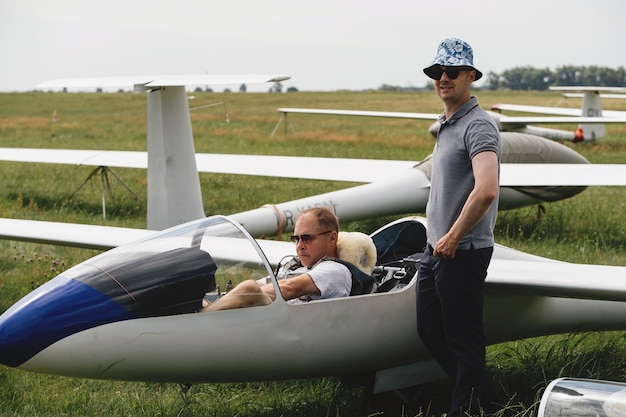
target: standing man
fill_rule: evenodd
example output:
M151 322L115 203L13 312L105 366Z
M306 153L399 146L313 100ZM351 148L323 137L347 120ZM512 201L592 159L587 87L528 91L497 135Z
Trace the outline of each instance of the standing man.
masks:
M433 63L424 69L424 73L434 81L435 90L443 103L444 111L438 120L441 124L433 154L431 185L426 211L428 222L427 247L420 263L417 290L417 322L419 336L451 380L454 385L448 417L474 416L493 411L494 397L485 380L485 340L483 326L484 283L493 251L494 241L493 232L497 216L501 146L498 128L470 93L471 84L482 77L482 73L473 66L473 50L464 40L449 38L440 43Z

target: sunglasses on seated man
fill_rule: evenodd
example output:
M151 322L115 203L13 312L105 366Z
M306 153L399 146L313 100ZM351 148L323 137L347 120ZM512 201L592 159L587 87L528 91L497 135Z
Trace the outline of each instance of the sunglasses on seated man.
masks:
M444 72L445 72L448 78L452 80L456 79L459 75L461 71L466 70L472 70L472 68L464 67L445 67L435 66L428 69L426 75L431 79L439 81Z
M315 234L292 235L290 239L292 242L297 244L301 239L303 243L308 243L315 239L318 236L330 233L333 231L329 230L321 233Z

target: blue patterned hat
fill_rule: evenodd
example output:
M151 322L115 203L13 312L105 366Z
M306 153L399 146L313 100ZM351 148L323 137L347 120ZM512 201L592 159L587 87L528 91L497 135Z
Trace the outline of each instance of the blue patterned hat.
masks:
M436 56L432 64L428 67L424 68L424 73L428 76L431 69L436 66L441 66L452 67L457 66L470 67L476 71L476 75L475 80L479 80L483 74L473 66L473 51L470 45L461 39L453 38L447 38L440 43L437 50Z

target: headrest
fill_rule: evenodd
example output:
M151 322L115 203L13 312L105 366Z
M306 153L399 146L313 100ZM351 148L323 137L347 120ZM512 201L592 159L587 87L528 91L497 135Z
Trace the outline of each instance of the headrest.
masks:
M371 275L376 264L377 256L376 248L370 236L360 232L346 232L342 231L338 233L337 248L338 258L351 263L367 275Z

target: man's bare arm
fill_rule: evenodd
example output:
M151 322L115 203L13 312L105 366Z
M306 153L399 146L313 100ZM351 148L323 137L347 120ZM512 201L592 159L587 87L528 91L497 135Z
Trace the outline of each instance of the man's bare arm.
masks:
M282 297L286 300L294 299L307 294L321 295L320 291L309 274L304 273L291 278L280 280L278 282ZM262 289L275 300L274 288L266 288L265 285Z
M498 163L497 154L492 151L486 151L475 155L472 159L472 164L475 181L475 185L466 202L458 218L449 231L436 243L433 254L436 256L441 256L445 258L453 258L455 254L461 239L483 218L497 197L499 185L498 176Z

